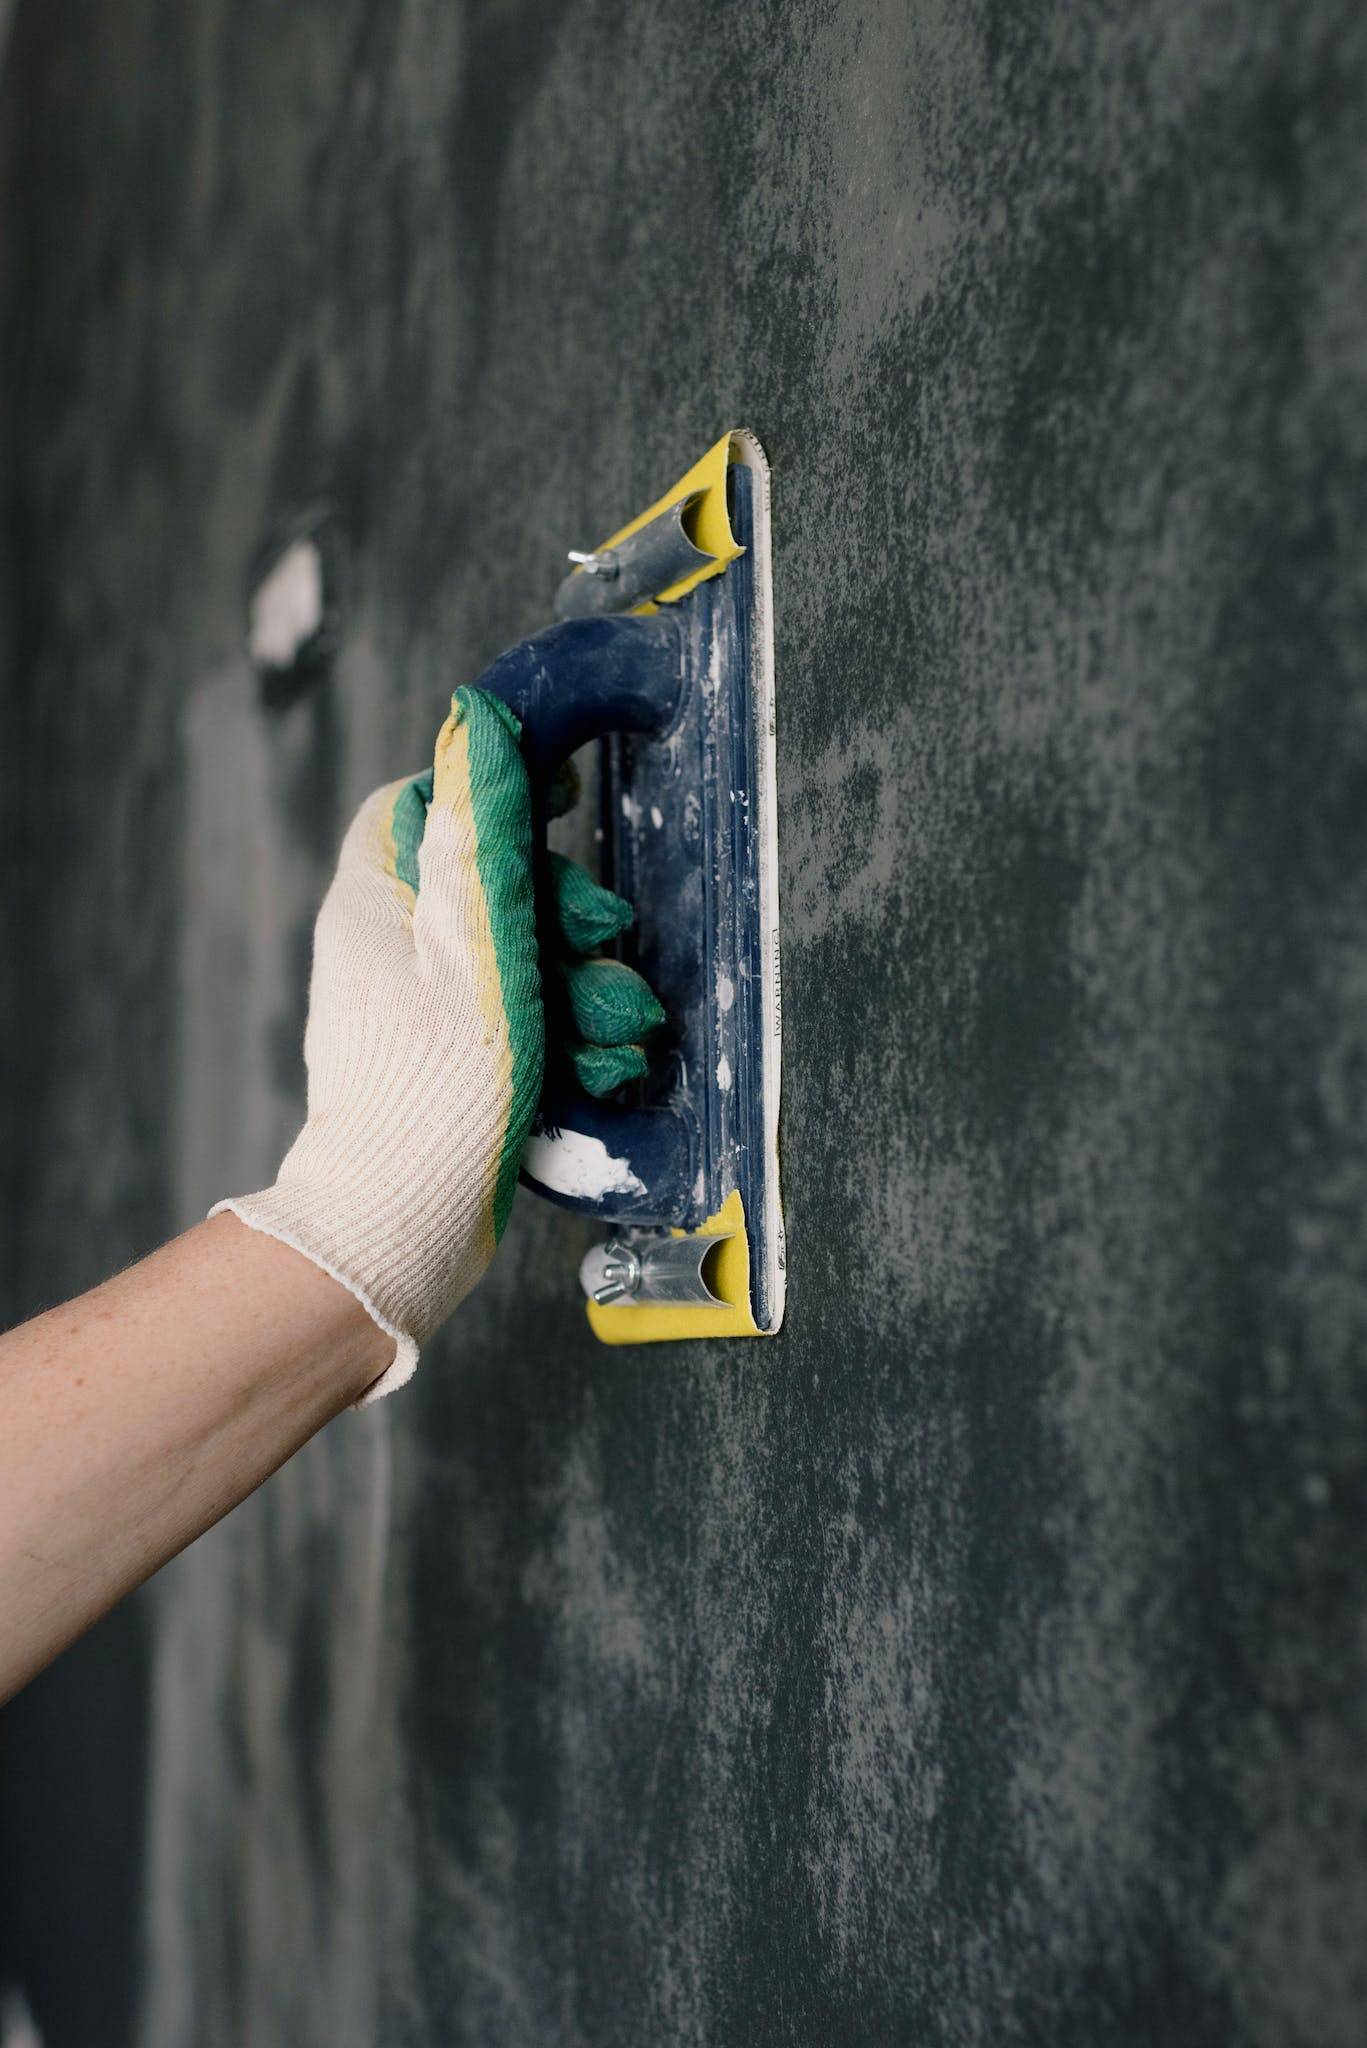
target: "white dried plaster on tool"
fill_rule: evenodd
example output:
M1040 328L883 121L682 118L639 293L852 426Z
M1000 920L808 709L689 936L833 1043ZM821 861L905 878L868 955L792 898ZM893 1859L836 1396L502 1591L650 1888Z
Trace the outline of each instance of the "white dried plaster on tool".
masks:
M253 663L261 668L288 669L322 629L324 610L323 564L319 547L313 539L300 539L289 545L252 595L249 617L248 650Z
M524 1147L522 1158L523 1168L541 1187L578 1199L597 1199L611 1195L643 1194L644 1186L625 1158L614 1157L600 1139L565 1127L553 1132L535 1132Z

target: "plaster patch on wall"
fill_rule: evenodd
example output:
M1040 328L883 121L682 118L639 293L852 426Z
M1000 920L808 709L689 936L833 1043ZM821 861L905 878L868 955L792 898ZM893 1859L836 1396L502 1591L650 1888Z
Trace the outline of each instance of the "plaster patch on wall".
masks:
M27 2001L18 1989L0 1988L0 2048L43 2048L42 2038ZM3 39L5 31L5 15L0 11L0 66L3 66Z
M914 712L904 705L890 724L845 725L827 734L816 757L793 762L795 786L781 813L781 841L785 865L784 945L807 945L833 935L847 939L853 927L875 927L887 914L890 898L907 883L910 797L903 768Z
M316 542L307 538L294 541L283 553L252 595L249 616L248 649L252 661L262 668L288 669L320 631L324 616L324 589L322 555Z
M585 1681L581 1707L590 1714L601 1684L634 1686L653 1682L659 1671L658 1618L649 1615L644 1591L629 1563L613 1543L604 1477L589 1441L574 1447L558 1479L550 1503L553 1537L528 1560L521 1579L526 1599L548 1610L567 1657ZM587 1724L580 1727L579 1740L587 1734Z
M199 1221L219 1198L266 1184L293 1133L298 1105L282 1098L271 1070L271 1042L295 966L288 947L291 922L307 905L289 900L288 865L270 821L271 742L242 665L231 664L199 678L183 711L186 834L181 864L184 912L179 962L180 1068L176 1125L178 1217L183 1228Z
M153 1964L146 1981L142 2039L197 2038L214 2048L227 2037L202 2010L202 1983L189 1966L234 1983L245 2008L297 2013L286 2029L303 2039L316 2027L345 2048L364 2048L375 2039L379 1976L374 1944L356 1937L377 1912L374 1816L385 1809L397 1834L403 1822L393 1803L394 1728L387 1642L402 1606L387 1583L392 1496L391 1419L381 1406L309 1443L271 1482L158 1576L146 1919ZM267 713L241 660L202 675L182 711L185 835L181 865L180 1019L174 1201L183 1224L197 1222L212 1199L267 1183L302 1119L304 1070L300 1050L312 924L342 831L332 812L332 744L319 707L304 703ZM350 1824L335 1831L329 1803L333 1786L346 1784ZM392 1873L385 1883L385 1909L396 1918L406 1903ZM375 782L374 761L353 766L354 784ZM237 1703L230 1727L222 1706L230 1693Z
M946 1642L945 1589L925 1563L937 1547L925 1543L931 1524L956 1510L952 1492L937 1503L908 1504L905 1542L871 1536L859 1506L869 1484L901 1493L895 1473L896 1451L890 1444L868 1470L850 1456L844 1473L845 1511L831 1516L827 1529L822 1630L823 1682L822 1745L815 1755L807 1876L832 1953L852 1975L885 1969L899 1942L899 1893L909 1880L932 1888L943 1847L944 1744L942 1690L936 1668Z
M396 1623L384 1595L390 1518L390 1445L382 1409L308 1444L272 1482L159 1575L151 1742L155 1763L149 1820L148 1935L150 1955L140 2039L227 2042L231 2012L204 2014L200 1971L213 1969L248 2009L276 2012L292 2039L325 2038L343 2048L369 2048L378 2035L379 1959L367 1933L381 1909L396 1917L404 1902L394 1874L384 1877L374 1855L380 1816L393 1813L395 1751L387 1641ZM348 1824L336 1834L329 1800L344 1783ZM282 1544L295 1562L287 1574L278 1568ZM236 1701L231 1724L222 1709L229 1695Z

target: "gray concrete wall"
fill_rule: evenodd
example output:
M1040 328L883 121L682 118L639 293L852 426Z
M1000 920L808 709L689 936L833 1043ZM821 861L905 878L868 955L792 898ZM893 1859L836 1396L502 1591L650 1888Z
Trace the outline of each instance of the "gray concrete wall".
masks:
M309 923L350 808L372 783L420 764L450 687L544 614L559 554L645 502L727 423L752 423L775 463L791 1311L776 1343L609 1355L588 1341L574 1298L580 1227L522 1200L496 1267L401 1397L339 1425L159 1582L143 1606L151 1697L145 1830L113 1818L143 1945L99 1944L79 1833L47 1888L50 2040L82 1957L137 1963L105 2018L120 2044L498 2044L1174 2043L1333 2048L1363 2034L1367 1105L1367 764L1364 20L1349 4L679 4L21 0L4 87L0 227L12 590L3 761L8 859L11 1310L78 1286L273 1167L297 1117ZM288 710L264 709L242 654L243 599L255 550L308 507L326 507L345 560L334 678ZM34 1706L9 1754L60 1777Z

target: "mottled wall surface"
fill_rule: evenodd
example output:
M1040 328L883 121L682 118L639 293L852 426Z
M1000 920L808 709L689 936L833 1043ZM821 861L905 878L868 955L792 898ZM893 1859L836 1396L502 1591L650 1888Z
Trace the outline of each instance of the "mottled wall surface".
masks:
M0 310L5 346L5 693L7 1306L15 1313L79 1284L271 1170L300 1113L300 1025L310 922L348 812L373 783L420 764L450 686L544 616L559 557L646 501L727 423L752 423L775 464L790 1315L775 1343L610 1354L590 1343L575 1300L581 1226L523 1198L496 1267L400 1397L340 1424L153 1587L126 1642L150 1645L146 1829L117 1832L142 1929L119 2047L991 2043L1358 2044L1367 2012L1367 1258L1367 27L1349 0L736 6L416 0L20 0L0 116ZM289 707L263 708L241 649L246 579L264 541L324 510L341 558L340 648L331 682ZM78 1816L66 1873L46 1868L38 1901L74 1968L102 1951ZM61 1775L33 1706L9 1746L30 1785ZM133 1731L99 1781L143 1768Z

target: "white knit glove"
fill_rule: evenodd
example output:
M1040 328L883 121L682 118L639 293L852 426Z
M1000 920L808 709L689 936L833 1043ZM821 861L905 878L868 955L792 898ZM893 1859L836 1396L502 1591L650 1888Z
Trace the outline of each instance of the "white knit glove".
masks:
M308 1118L271 1189L215 1205L299 1250L349 1288L396 1343L395 1359L364 1399L387 1393L411 1377L420 1347L476 1282L490 1261L511 1204L520 1155L542 1082L543 1032L532 885L530 810L516 717L486 693L459 689L437 743L428 810L423 779L387 785L365 803L349 831L316 927L305 1055L308 1074Z
M362 1399L372 1401L410 1378L421 1346L483 1275L506 1222L543 1071L543 1015L533 891L529 794L516 716L488 693L460 687L436 744L433 770L379 790L363 806L350 828L316 927L305 1054L308 1077L307 1120L271 1188L214 1206L301 1251L351 1291L397 1345L393 1362ZM570 957L552 986L568 1055L585 1086L600 1094L645 1070L639 1039L663 1014L639 978L615 962ZM552 872L562 944L571 957L602 943L630 922L631 908L569 863L555 861Z

